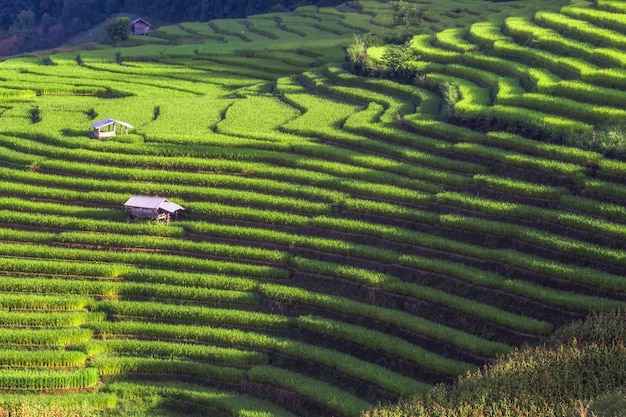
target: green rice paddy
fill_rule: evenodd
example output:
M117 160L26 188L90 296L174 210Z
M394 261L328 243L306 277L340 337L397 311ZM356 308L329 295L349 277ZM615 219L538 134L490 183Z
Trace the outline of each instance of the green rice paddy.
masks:
M543 1L494 2L478 0L420 2L424 17L409 45L424 72L410 85L353 76L343 68L344 50L358 35L399 36L404 29L393 27L390 3L362 0L336 8L301 7L292 13L166 26L124 45L55 50L0 61L0 403L38 403L84 410L83 415L187 416L357 416L376 404L403 399L478 368L524 344L538 342L571 321L624 305L626 265L625 156L626 16L613 2ZM122 205L132 195L162 196L186 208L183 218L167 225L129 217ZM131 132L100 140L90 138L91 124L109 117L132 124ZM458 101L447 102L442 85L458 87ZM369 49L374 60L383 58L384 46Z

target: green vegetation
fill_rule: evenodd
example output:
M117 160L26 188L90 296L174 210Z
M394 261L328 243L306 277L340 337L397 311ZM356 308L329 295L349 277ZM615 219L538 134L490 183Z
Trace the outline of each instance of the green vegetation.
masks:
M461 416L505 415L528 416L539 414L549 416L621 416L626 409L626 401L623 394L624 363L626 356L624 337L623 312L614 312L592 317L587 321L574 324L558 330L548 344L537 347L526 347L500 359L494 364L462 377L453 387L438 386L427 394L388 408L375 409L362 414L368 417L423 416L457 415Z
M130 19L127 17L120 17L116 19L108 21L105 25L104 29L106 33L107 39L105 39L113 44L115 44L119 42L128 40L130 31L131 30Z
M480 0L430 2L361 0L337 6L302 6L293 11L154 27L149 36L132 36L115 44L89 44L10 58L0 64L0 415L52 414L92 417L303 416L391 416L443 409L455 415L546 415L607 414L602 408L626 389L619 385L623 338L608 315L593 319L607 328L605 337L585 324L576 336L560 327L595 314L623 309L626 298L626 181L624 12L616 2L549 1L495 2ZM186 209L168 224L131 215L121 206L131 195L162 196ZM135 127L100 140L90 138L91 124L108 118L124 121ZM561 343L555 351L534 347L551 338ZM379 403L401 404L390 408L371 409ZM525 381L535 387L519 395Z

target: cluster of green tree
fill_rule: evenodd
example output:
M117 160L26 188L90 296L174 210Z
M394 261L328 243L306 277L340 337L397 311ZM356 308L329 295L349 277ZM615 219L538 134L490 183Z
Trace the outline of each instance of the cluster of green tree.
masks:
M184 21L207 21L218 18L238 18L273 11L287 11L299 6L314 4L320 7L338 5L343 0L123 0L1 0L0 5L0 56L11 54L26 50L54 47L69 37L105 21L108 17L120 13L136 14L150 21L169 23Z
M345 60L344 67L348 70L357 75L375 78L385 78L407 84L413 83L422 75L422 68L416 67L416 57L409 47L408 42L401 44L385 44L385 54L378 60L373 60L368 54L368 48L372 46L377 46L381 44L381 40L374 36L366 34L362 36L355 35L354 42L346 48Z
M423 17L423 12L416 4L399 0L393 0L391 4L393 15L393 25L402 28L402 33L388 38L378 38L374 35L355 36L355 41L347 48L345 57L346 69L358 75L369 77L377 77L386 78L405 83L412 83L421 73L421 69L414 66L416 58L409 47L408 42L413 36L420 32L419 25ZM386 52L382 58L375 63L368 54L368 48L377 45L386 45Z

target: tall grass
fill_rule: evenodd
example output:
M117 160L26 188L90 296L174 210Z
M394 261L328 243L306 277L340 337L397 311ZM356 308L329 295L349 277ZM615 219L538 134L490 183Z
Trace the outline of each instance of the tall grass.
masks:
M560 417L579 415L620 415L624 408L624 399L621 393L626 357L626 348L623 341L623 311L594 317L583 323L577 323L559 330L549 345L535 347L531 346L513 352L481 370L461 377L453 387L438 386L427 394L394 405L371 410L364 413L365 417L394 417L404 415L437 416L446 415L479 416L531 416L536 415ZM614 413L602 414L612 408Z

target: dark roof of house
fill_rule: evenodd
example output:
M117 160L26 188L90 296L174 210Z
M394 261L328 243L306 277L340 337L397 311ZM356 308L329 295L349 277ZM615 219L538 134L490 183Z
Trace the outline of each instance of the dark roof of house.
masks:
M151 209L161 209L166 211L170 213L174 213L180 210L185 210L182 206L171 202L165 198L161 197L141 196L131 196L124 204L124 206L129 207Z
M95 123L91 125L94 129L99 129L105 126L107 126L115 123L119 124L128 128L133 128L133 126L125 122L124 122L109 118Z
M151 24L145 20L141 18L138 18L134 20L130 23L131 25L131 26L137 23L144 23L149 26L151 26Z

